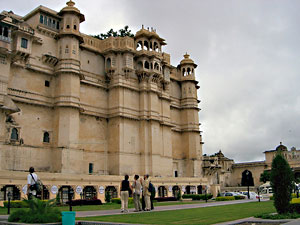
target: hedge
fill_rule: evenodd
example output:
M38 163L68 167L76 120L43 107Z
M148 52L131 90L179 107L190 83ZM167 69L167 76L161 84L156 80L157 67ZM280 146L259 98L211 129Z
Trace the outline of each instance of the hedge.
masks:
M233 196L227 196L225 197L216 197L216 199L214 200L219 201L228 201L235 200L235 197Z
M153 199L157 201L157 202L170 201L177 201L177 198L175 197L158 197Z
M214 196L211 194L205 194L207 195L203 194L185 194L181 196L183 197L181 198L187 199L191 198L193 200L205 200L207 199L205 198L210 199Z
M28 208L28 204L21 200L12 200L14 201L10 201L10 208ZM9 207L8 206L8 201L4 201L3 203L5 208ZM47 200L41 200L44 201L49 201Z
M119 198L112 198L111 201L112 203L121 204L121 199ZM134 202L132 197L129 197L128 200L128 204L133 204Z
M300 203L291 203L290 205L289 212L292 213L296 213L300 214ZM293 202L293 199L292 200Z
M247 198L244 196L233 196L235 200L239 200Z
M72 206L88 205L102 205L102 203L100 199L78 199L76 200L72 200ZM68 202L65 204L69 204L69 200Z

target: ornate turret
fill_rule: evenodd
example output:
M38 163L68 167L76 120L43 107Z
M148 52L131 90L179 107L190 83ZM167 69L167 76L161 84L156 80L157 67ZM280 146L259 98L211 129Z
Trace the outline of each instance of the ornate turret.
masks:
M185 76L189 76L191 75L195 80L195 72L194 70L197 66L192 59L188 58L190 57L190 55L186 53L183 60L182 59L179 66L178 64L178 66L181 71L181 75L185 77Z
M72 34L78 36L81 40L80 31L79 33L80 27L80 23L84 21L85 21L85 19L84 15L80 13L80 9L79 11L75 6L74 8L75 3L71 0L66 3L68 5L62 9L58 14L59 15L63 17L62 25L61 28L60 35Z

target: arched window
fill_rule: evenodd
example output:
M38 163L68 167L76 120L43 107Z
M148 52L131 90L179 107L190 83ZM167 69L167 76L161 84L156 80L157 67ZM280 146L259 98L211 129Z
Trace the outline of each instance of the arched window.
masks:
M69 29L70 27L69 23L67 26L66 24L66 28Z
M74 30L77 30L77 26L75 24L74 26Z
M110 69L112 64L111 61L110 57L109 59L108 57L106 63L107 69Z
M149 50L149 45L148 41L144 41L144 50Z
M44 19L43 15L40 15L40 23L44 24L43 23Z
M140 60L137 64L137 70L142 70L143 69L143 65L141 61Z
M11 140L18 140L19 136L18 133L18 129L16 128L12 128L11 135Z
M163 197L167 196L167 188L166 190L165 186L159 186L158 191L158 195L159 197Z
M142 41L140 41L137 43L136 50L138 51L142 50Z
M62 203L64 203L64 204L68 201L69 197L69 193L73 193L72 198L73 200L74 198L74 191L72 187L70 186L62 186L59 190L60 200L61 198Z
M187 75L190 75L191 71L190 67L188 67L187 70Z
M43 139L44 144L45 143L49 143L50 141L50 136L48 132L44 132Z
M154 69L159 71L159 64L157 63L154 64Z
M176 186L173 186L172 190L173 196L177 198L180 191L180 190L179 186L175 185Z
M150 67L149 62L147 61L145 61L145 69L149 69Z
M92 186L86 186L83 190L83 198L86 199L93 199L97 198L97 193L96 189Z
M113 186L107 186L105 189L105 196L108 195L110 195L110 198L116 198L118 197L118 193L115 187Z
M1 196L0 200L3 201L8 200L8 195L10 192L11 198L10 200L21 200L21 194L19 189L14 185L7 185L3 187L0 191L0 196Z
M183 68L182 72L182 76L185 76L185 68Z

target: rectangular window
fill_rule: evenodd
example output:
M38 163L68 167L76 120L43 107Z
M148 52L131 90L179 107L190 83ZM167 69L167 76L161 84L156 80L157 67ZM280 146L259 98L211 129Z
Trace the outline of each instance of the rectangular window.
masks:
M48 19L46 15L44 18L44 24L47 25L47 23Z
M89 163L89 174L92 174L93 172L93 163Z
M42 14L41 16L40 14L40 23L44 24L43 23L43 19L44 19Z
M56 25L56 29L59 29L59 21L57 21Z
M50 81L46 80L45 81L45 85L46 87L50 87Z
M178 177L178 171L175 171L175 175L174 173L175 177Z
M56 24L56 20L53 19L52 24L52 28L56 29L55 28Z
M48 26L51 27L52 25L52 19L50 17L48 21Z
M24 38L21 38L21 47L27 49L28 44L28 40Z

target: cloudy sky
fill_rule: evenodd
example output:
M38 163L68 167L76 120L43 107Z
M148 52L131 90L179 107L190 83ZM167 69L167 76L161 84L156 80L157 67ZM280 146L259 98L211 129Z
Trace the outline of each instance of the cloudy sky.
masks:
M213 154L221 149L226 156L240 162L265 160L263 151L273 149L282 141L289 149L294 146L300 149L300 93L300 43L300 1L294 0L184 0L75 0L77 6L85 16L86 20L81 26L81 32L88 34L95 34L104 33L111 28L118 30L127 24L134 33L140 29L142 24L146 27L154 27L159 35L166 39L167 45L163 50L171 55L171 63L176 66L183 57L184 52L188 52L197 65L197 78L201 87L198 94L201 101L200 105L201 111L199 115L204 144L203 149L203 154ZM11 10L15 13L23 16L39 5L43 5L57 11L65 6L65 0L0 0L1 9Z

